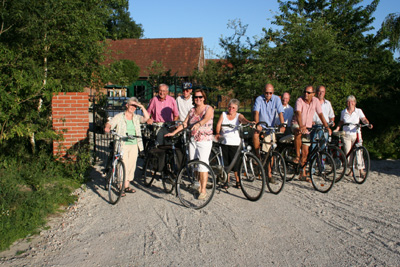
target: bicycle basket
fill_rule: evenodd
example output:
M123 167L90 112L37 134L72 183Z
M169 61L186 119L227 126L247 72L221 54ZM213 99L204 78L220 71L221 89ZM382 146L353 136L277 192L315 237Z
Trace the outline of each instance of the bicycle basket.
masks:
M243 126L240 130L240 137L245 140L249 140L252 139L252 138L254 134L254 129L252 127L248 126L244 127Z

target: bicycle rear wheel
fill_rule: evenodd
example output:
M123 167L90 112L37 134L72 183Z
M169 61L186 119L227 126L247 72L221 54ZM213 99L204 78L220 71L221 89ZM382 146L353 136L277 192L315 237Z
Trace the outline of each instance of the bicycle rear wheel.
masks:
M323 151L322 152L318 152L312 160L310 166L310 176L314 189L320 192L325 193L329 192L334 185L336 172L334 162L331 156L327 152Z
M109 197L109 202L114 205L118 202L124 190L125 182L125 167L124 163L120 160L118 160L116 164L111 168L113 168L112 172L110 176L108 189Z
M296 152L294 147L292 146L287 146L282 150L281 155L283 156L286 166L286 181L290 181L294 179L299 173L298 168L298 164L293 162L296 157Z
M149 153L148 157L146 160L146 161L143 172L143 181L145 186L151 186L151 185L155 178L158 168L158 160L153 154Z
M369 153L365 147L361 146L361 147L356 148L353 153L353 157L351 165L353 174L353 177L356 183L361 184L365 182L368 176L370 168L370 160Z
M328 152L332 157L334 161L336 169L336 178L335 183L339 182L344 176L347 169L347 160L345 155L343 151L338 147L334 145L329 145L328 148Z
M275 151L272 152L272 157L269 157L266 164L265 163L264 170L267 176L266 180L267 186L270 192L274 194L279 194L282 190L286 181L286 167L285 162L283 157L279 152ZM268 177L269 173L269 168L271 173L271 177Z
M175 177L172 173L168 173L162 172L162 181L165 193L171 193L173 190L175 186L176 182L175 183L176 179Z
M210 166L203 162L196 160L190 161L187 165L182 168L178 176L176 187L177 193L180 200L183 205L189 208L200 209L206 206L211 200L215 192L216 186L216 182L214 174ZM205 197L199 200L200 174L207 176L206 193Z
M262 196L265 190L265 173L261 162L254 154L250 153L244 153L242 156L242 161L239 174L241 189L246 198L251 201L255 201L259 200Z

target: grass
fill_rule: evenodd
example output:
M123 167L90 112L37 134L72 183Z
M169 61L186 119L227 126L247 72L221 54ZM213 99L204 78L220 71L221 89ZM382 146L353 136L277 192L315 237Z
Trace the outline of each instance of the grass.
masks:
M76 201L76 196L70 194L84 182L84 173L88 168L90 162L85 164L81 160L78 162L62 162L55 160L44 151L38 155L27 157L17 160L9 157L3 160L0 170L0 251L7 249L15 241L33 234L37 234L40 228L44 226L48 215L60 212L60 205L68 205Z

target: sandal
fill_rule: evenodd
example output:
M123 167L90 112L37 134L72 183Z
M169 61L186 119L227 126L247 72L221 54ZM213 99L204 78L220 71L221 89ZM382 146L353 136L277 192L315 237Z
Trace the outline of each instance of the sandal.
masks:
M236 186L234 186L238 189L242 189L241 188L240 182L236 182Z
M295 160L294 158L293 163L298 164L299 164L300 160L300 157L295 157Z
M222 188L224 189L228 189L229 187L228 183L225 183Z
M311 179L309 177L301 175L299 178L300 181L303 181L311 183Z
M137 191L135 189L128 187L126 189L125 187L125 192L128 193L134 193Z

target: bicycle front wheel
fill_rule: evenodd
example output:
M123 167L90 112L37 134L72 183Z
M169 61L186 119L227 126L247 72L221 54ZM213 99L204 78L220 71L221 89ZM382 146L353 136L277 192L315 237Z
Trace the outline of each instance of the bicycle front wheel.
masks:
M336 169L336 178L335 183L339 182L344 176L347 169L347 160L345 155L343 151L338 147L333 145L329 145L328 148L328 152L332 157L334 161Z
M290 181L294 179L297 176L295 175L299 175L298 166L298 164L293 162L296 158L296 152L294 147L292 146L288 146L283 149L281 154L283 157L285 162L286 168L286 181Z
M174 174L162 172L162 181L165 193L171 193L173 190L175 186L175 177L172 175Z
M285 162L283 157L279 152L275 151L272 152L272 157L269 157L264 167L265 173L267 174L267 178L266 180L267 186L270 192L274 194L279 194L282 190L286 181L286 167Z
M329 192L334 185L336 172L335 165L333 159L327 152L323 151L322 152L318 152L312 160L310 166L310 176L314 189L320 192L325 193Z
M262 196L265 190L265 173L261 162L254 154L250 153L244 153L242 156L242 163L241 163L239 176L240 180L241 189L246 198L251 201L255 201L259 200Z
M353 153L353 157L351 165L353 174L353 177L356 183L361 184L365 182L368 176L370 168L370 160L369 153L365 147L361 146L361 147L356 148Z
M108 189L109 197L109 202L114 205L118 202L124 190L125 182L125 167L124 163L120 160L119 159L115 165L116 166L112 166L113 170L112 169L112 173L110 176Z
M158 160L153 154L149 154L148 159L147 157L143 172L143 181L145 186L151 186L151 185L155 178L158 168Z
M177 193L180 200L183 205L189 208L200 209L206 206L211 200L215 192L216 186L216 182L214 174L210 166L203 162L196 160L190 161L187 165L182 168L178 176L176 187ZM200 196L200 185L205 185L206 193Z

